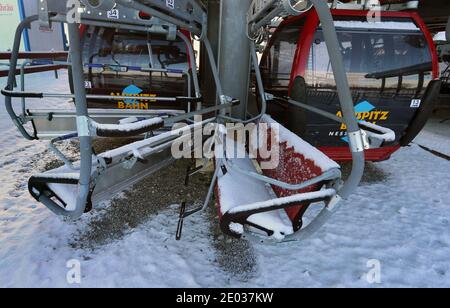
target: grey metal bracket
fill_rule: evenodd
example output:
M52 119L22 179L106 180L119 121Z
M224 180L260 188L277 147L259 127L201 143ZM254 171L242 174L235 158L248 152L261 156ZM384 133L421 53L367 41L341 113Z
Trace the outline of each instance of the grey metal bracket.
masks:
M196 35L205 38L207 17L206 10L200 0L168 0L164 1L158 0L75 0L80 4L77 10L78 4L73 8L74 0L39 0L39 18L42 24L49 26L51 25L50 16L59 15L59 21L69 22L68 17L73 17L73 13L78 18L74 18L77 23L94 25L99 22L108 24L112 27L116 27L120 28L120 24L124 24L142 26L149 28L154 27L162 27L170 33L175 33L171 27L183 28Z

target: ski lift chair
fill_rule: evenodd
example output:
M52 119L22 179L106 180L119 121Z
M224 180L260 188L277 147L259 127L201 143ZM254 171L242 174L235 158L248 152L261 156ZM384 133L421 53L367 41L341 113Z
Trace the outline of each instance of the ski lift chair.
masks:
M220 225L223 232L235 237L241 237L244 232L244 226L248 226L253 230L262 231L266 235L279 240L300 230L303 224L303 215L311 204L323 202L328 205L336 196L340 183L341 175L340 166L315 148L276 122L268 116L263 116L258 126L259 136L267 136L267 140L260 141L256 149L258 165L246 153L245 158L234 158L229 153L223 158L217 160L219 173L217 177L217 190L219 209ZM264 149L273 149L271 155L277 157L279 162L272 166L259 172L255 165L263 167L264 163L271 164L260 152ZM226 140L226 149L240 147L238 142L229 137Z

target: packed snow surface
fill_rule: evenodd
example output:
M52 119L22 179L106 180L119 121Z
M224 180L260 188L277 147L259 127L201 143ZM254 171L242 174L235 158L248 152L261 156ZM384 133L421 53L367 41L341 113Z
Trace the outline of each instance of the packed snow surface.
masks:
M450 287L450 162L424 150L415 144L399 151L389 161L368 165L365 181L351 198L343 203L341 208L328 224L313 239L277 245L230 241L215 237L212 226L218 222L205 213L186 220L182 241L174 240L179 206L170 206L136 226L131 226L123 238L89 249L72 244L81 233L93 233L101 231L87 227L94 215L104 215L101 210L88 215L76 222L64 221L33 200L27 192L26 182L32 174L42 172L40 162L45 159L46 142L29 142L22 139L10 122L0 101L0 123L3 133L0 137L0 168L2 184L0 188L0 287L7 287L212 287L406 287ZM52 81L52 72L43 78L39 75L27 77L31 90L49 87L56 91L66 91L67 78L63 75L61 81ZM73 261L80 263L81 285L69 284L66 276ZM370 284L366 278L379 261L381 284ZM449 139L442 134L433 133L433 140L427 145L448 147ZM61 103L55 100L37 104L44 108ZM106 202L103 209L107 211L109 206ZM0 86L4 86L4 80L0 79Z

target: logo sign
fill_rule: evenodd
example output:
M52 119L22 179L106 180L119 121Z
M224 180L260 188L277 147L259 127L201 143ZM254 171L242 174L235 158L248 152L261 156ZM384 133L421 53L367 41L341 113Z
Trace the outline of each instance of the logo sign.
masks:
M138 87L134 85L131 85L129 86L123 90L123 95L128 96L138 96L144 91ZM127 99L126 101L125 99L125 103L133 104L137 102L137 100L133 99Z
M143 93L143 90L138 87L134 85L130 85L124 89L122 93L111 93L111 96L129 96L130 98L123 101L118 101L118 109L136 109L145 110L149 109L149 100L139 100L139 97L144 97L148 98L157 96L156 95Z
M355 106L355 110L358 121L364 121L376 124L383 121L387 121L389 119L390 111L381 111L376 109L376 107L367 101L363 101ZM339 132L331 132L329 136L334 136L341 137L342 140L348 143L349 141L348 137L347 137L345 132L347 128L345 124L342 124ZM337 114L339 117L343 116L341 110Z
M118 9L113 9L107 12L107 18L110 19L119 19L120 17L120 13Z
M175 7L175 0L166 0L166 6L171 9L174 9Z

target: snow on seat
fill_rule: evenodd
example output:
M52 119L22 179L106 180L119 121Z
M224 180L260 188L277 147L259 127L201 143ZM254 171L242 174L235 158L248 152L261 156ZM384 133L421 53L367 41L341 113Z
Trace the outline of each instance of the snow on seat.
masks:
M38 201L43 196L57 201L59 205L69 212L75 209L79 179L80 175L79 172L72 170L65 166L63 166L56 169L44 173L33 175L29 180L28 186L30 194Z
M202 122L194 125L186 126L176 130L162 133L153 137L139 141L93 156L92 161L91 186L91 198L103 200L103 196L110 197L109 191L113 191L118 187L123 189L134 183L139 179L144 177L162 167L167 163L173 161L170 149L172 142L182 137L184 133L193 129L200 129L202 126ZM50 199L60 207L70 212L75 209L78 195L78 187L80 175L79 170L80 166L80 162L75 162L71 168L66 165L31 177L28 184L30 194L39 202ZM92 205L93 201L88 199L87 209ZM158 123L158 119L153 122ZM140 128L136 126L130 128Z
M224 216L235 208L243 205L256 203L274 199L274 193L271 188L262 181L258 181L242 174L230 170L230 171L224 174L222 173L218 175L217 193L220 205L219 212L220 217L223 223ZM283 210L276 210L274 211L260 213L252 215L246 219L246 223L251 225L256 228L263 229L263 231L270 231L275 238L282 238L286 235L293 234L294 231L288 217ZM228 234L243 234L243 222L239 223L233 222L222 224L222 230ZM236 167L246 171L257 172L252 162L248 157L243 159L235 159L234 163Z
M340 166L315 148L296 135L292 133L269 117L265 115L260 122L268 125L259 125L259 130L267 129L267 142L258 145L258 161L262 167L267 160L262 159L259 150L264 147L278 152L279 161L270 169L262 170L264 174L258 174L257 169L250 158L237 158L217 159L218 167L218 173L217 194L221 227L223 232L238 238L244 234L244 225L264 232L269 236L279 240L301 229L303 215L310 205L314 203L330 201L336 194L335 184L340 178ZM272 143L276 143L279 147L272 147ZM227 137L227 143L234 141Z
M164 119L157 117L148 119L131 123L119 124L102 124L92 121L92 126L96 131L96 135L100 137L130 137L150 132L163 127L164 125Z
M279 155L279 163L274 169L263 169L263 173L267 176L290 184L298 184L313 179L333 170L340 170L340 166L319 150L277 122L266 114L261 120L261 123L266 123L269 131L267 135L267 144L263 145L269 148L273 147L270 142L274 141L278 143ZM295 232L302 228L302 217L310 205L306 203L298 206L285 209L294 225ZM306 188L298 190L291 190L273 185L271 186L278 197L288 197L296 194L313 192L319 190L325 183L317 183ZM261 163L266 161L259 156L258 161ZM335 178L331 182L339 179Z

